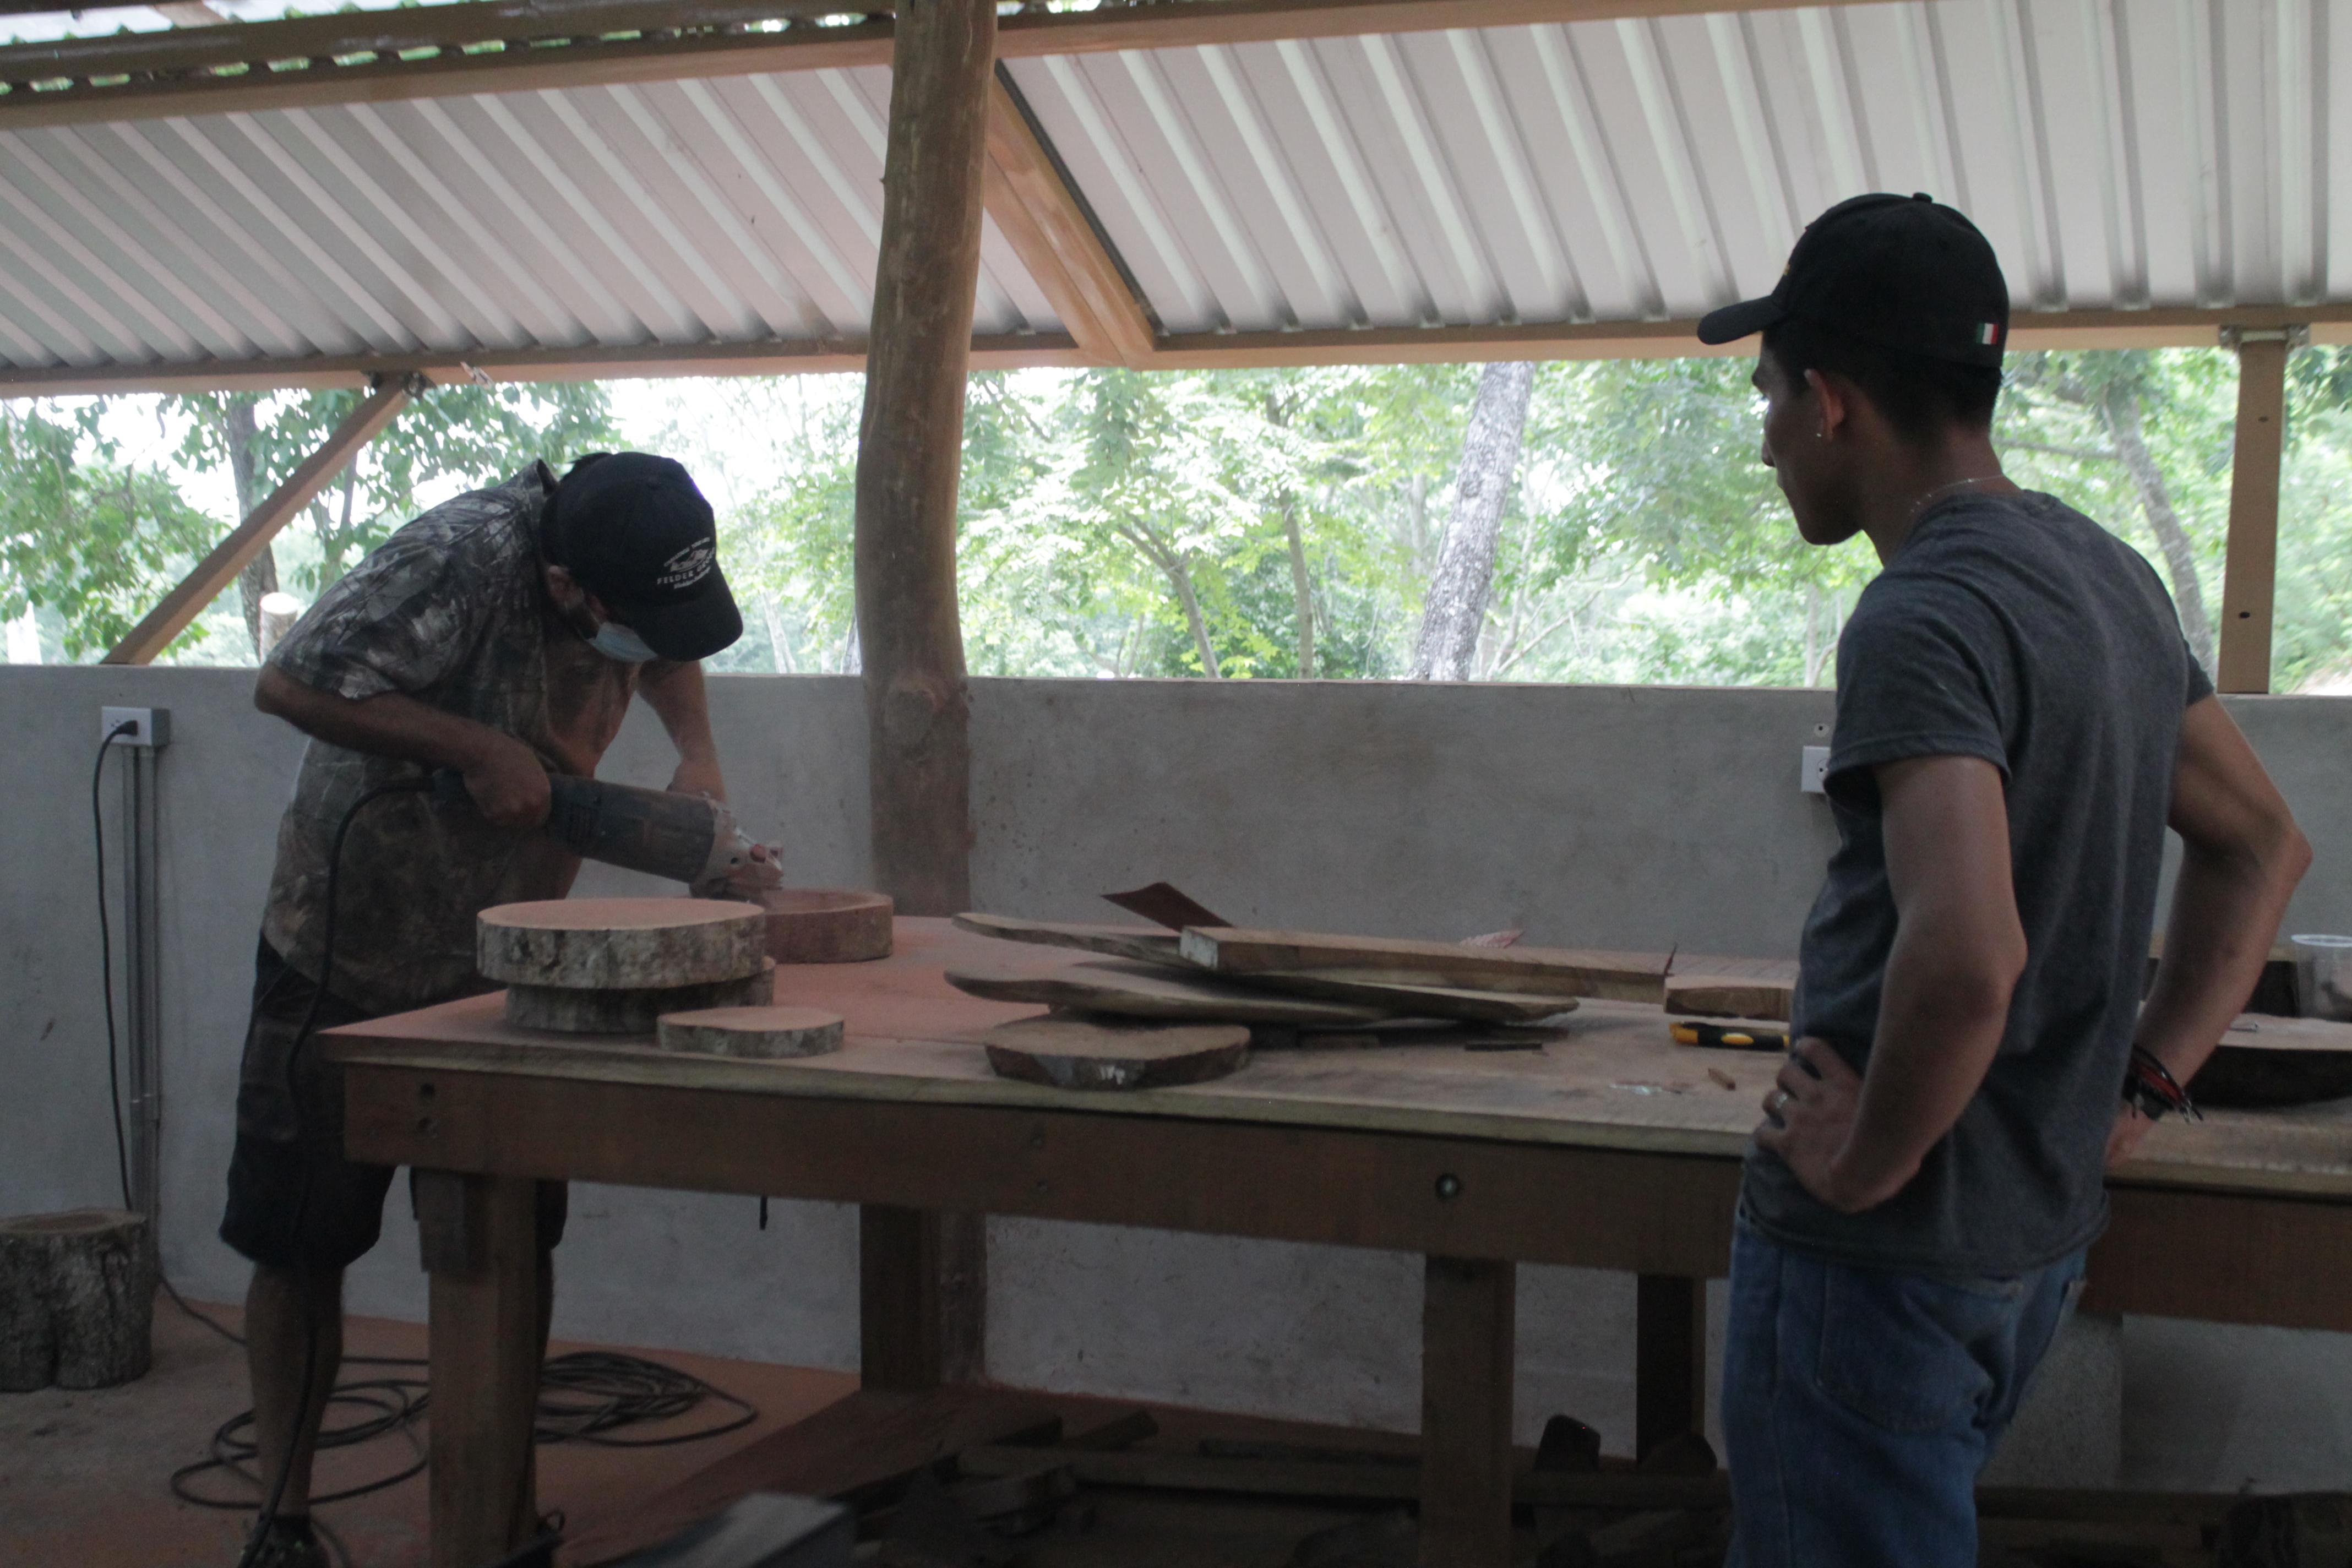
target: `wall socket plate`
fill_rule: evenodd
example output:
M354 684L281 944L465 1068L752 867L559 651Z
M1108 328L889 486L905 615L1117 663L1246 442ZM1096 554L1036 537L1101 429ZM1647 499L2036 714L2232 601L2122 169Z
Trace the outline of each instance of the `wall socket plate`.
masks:
M101 707L100 739L111 736L110 745L154 749L168 745L170 739L170 713L168 709L139 707ZM130 724L135 727L119 736L114 733L118 726Z
M1831 748L1826 746L1803 746L1801 750L1800 783L1801 793L1825 795L1825 776Z

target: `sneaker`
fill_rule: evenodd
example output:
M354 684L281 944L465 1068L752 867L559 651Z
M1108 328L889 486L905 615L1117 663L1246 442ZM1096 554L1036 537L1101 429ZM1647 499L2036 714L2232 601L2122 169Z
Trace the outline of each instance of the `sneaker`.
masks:
M331 1561L307 1517L272 1521L266 1535L256 1546L249 1542L247 1552L238 1568L332 1568Z

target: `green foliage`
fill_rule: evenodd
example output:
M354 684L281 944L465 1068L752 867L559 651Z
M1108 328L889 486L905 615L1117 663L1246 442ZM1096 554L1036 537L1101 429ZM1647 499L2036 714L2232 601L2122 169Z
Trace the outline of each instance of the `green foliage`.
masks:
M307 510L319 557L292 577L312 597L420 510L419 492L430 487L442 495L499 481L540 458L561 469L581 453L621 445L602 384L584 383L457 384L434 387L407 406ZM228 468L230 405L240 401L256 405L255 500L289 477L356 407L362 395L354 389L266 395L245 393L192 395L167 400L166 409L188 421L180 456L192 466Z
M77 405L0 404L0 618L13 620L33 608L55 611L63 618L63 649L76 660L102 652L131 629L169 584L209 547L215 530L209 520L184 502L166 476L122 464L118 445L100 431L101 404L93 400Z
M1143 374L1119 369L976 374L965 410L958 573L967 665L980 675L1294 678L1301 674L1301 577L1318 678L1391 678L1405 668L1447 516L1478 366L1432 365ZM1478 675L1486 679L1824 685L1832 677L1838 628L1879 566L1866 541L1822 551L1803 544L1759 449L1760 411L1745 358L1548 363L1538 373L1517 484L1506 510ZM314 592L427 500L586 448L630 444L688 461L720 508L723 562L746 611L747 637L718 667L817 673L856 668L853 542L861 384L853 377L811 377L698 389L666 429L621 433L597 385L438 388L397 423L280 543L289 580ZM2009 471L2113 528L2218 616L2236 391L2235 363L2217 351L2016 355L1994 432ZM37 603L64 616L74 650L86 655L147 605L222 526L195 518L163 474L133 470L104 439L97 404L7 413L0 435L8 610ZM2293 357L2275 662L2280 689L2352 684L2352 351L2315 349ZM257 405L260 489L275 483L350 409L351 393L275 396ZM230 398L173 400L192 467L224 461ZM2162 527L2119 449L2123 398L2167 504Z

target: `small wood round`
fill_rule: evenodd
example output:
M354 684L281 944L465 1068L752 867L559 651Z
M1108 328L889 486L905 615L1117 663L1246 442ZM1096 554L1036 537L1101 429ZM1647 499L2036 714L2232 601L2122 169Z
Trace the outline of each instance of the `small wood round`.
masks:
M146 1215L124 1211L92 1209L0 1220L0 1391L27 1391L50 1386L89 1390L127 1383L146 1373L152 1356L152 1310L156 1284L154 1252Z
M840 1050L844 1037L844 1021L839 1016L811 1008L770 1005L713 1008L663 1016L657 1025L658 1044L663 1050L739 1058L770 1059L817 1056Z
M506 992L505 1020L515 1027L573 1034L618 1035L653 1034L662 1016L719 1007L765 1006L772 1000L773 963L762 959L760 973L741 978L680 986L622 989L513 985Z
M487 979L510 985L626 990L643 990L737 980L757 973L766 955L766 915L757 905L726 900L647 898L563 900L499 905L483 911L478 920L478 968Z
M1153 1025L1049 1015L997 1026L982 1036L992 1068L1001 1076L1074 1089L1132 1089L1201 1082L1226 1076L1247 1063L1250 1031L1246 1026L1223 1024Z
M767 912L767 952L779 963L831 963L871 961L889 956L893 949L894 901L886 894L847 889L775 889L761 893L759 901Z

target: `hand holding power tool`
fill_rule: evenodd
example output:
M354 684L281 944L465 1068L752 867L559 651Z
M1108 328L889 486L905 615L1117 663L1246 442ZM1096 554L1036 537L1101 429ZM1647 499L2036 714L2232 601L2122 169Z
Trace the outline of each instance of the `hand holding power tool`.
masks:
M560 773L549 773L550 810L541 830L586 859L680 880L697 896L756 898L760 891L782 884L775 848L753 841L738 827L728 805L714 799ZM435 774L435 798L444 805L474 808L464 777L446 768Z

